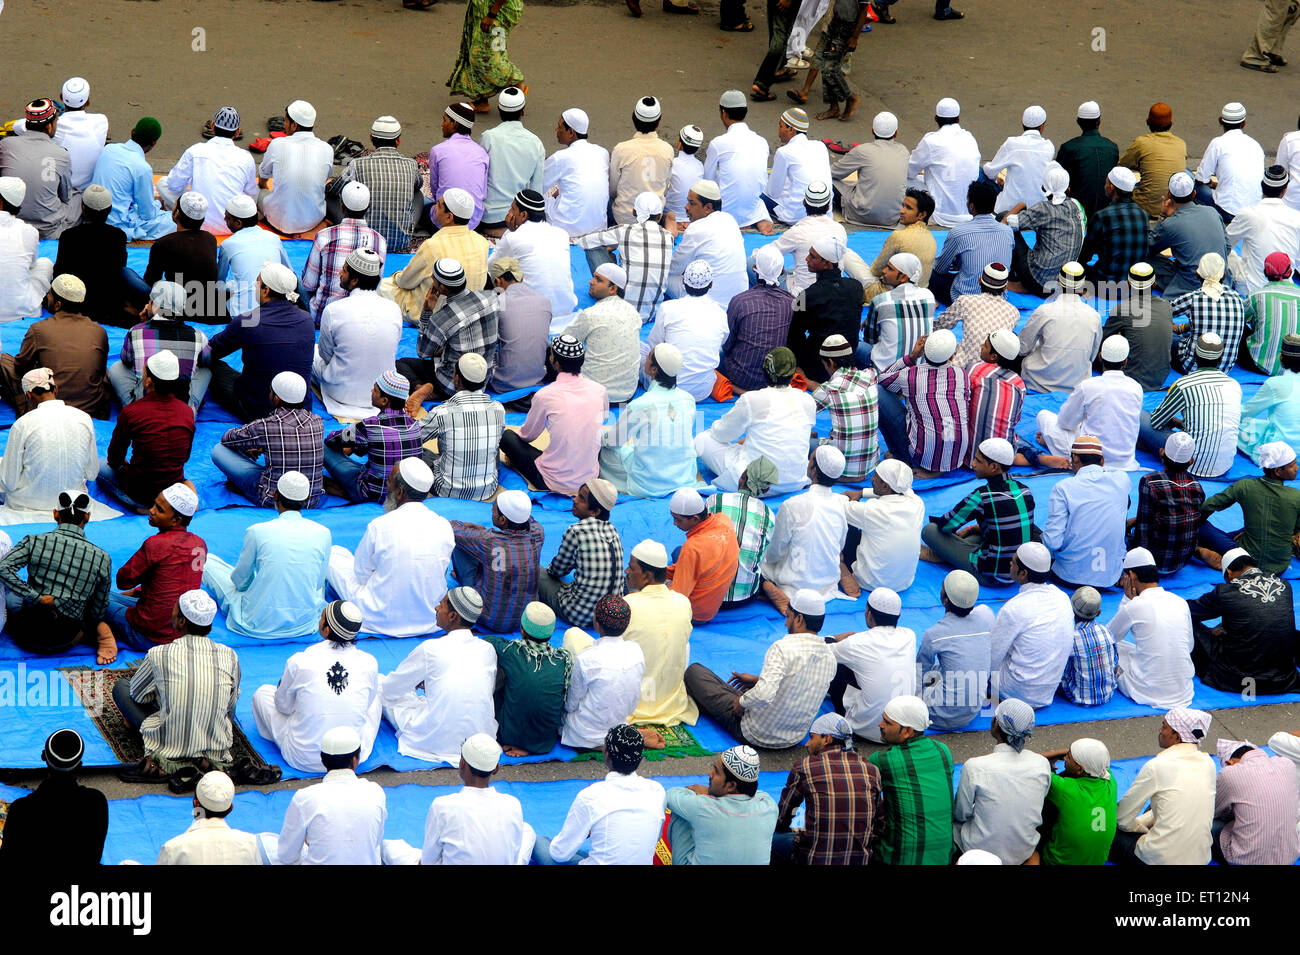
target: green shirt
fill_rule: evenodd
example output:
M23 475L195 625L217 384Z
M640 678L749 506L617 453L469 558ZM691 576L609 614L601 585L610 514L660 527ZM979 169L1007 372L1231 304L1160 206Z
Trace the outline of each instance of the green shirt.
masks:
M906 742L871 754L867 760L879 769L884 797L883 830L874 859L889 865L947 865L951 860L952 844L953 765L951 754L946 745L926 737L916 737Z
M1044 814L1046 839L1041 852L1043 865L1105 865L1116 829L1117 784L1114 778L1100 779L1091 776L1068 777L1052 774Z
M1204 516L1239 503L1244 517L1244 529L1239 541L1240 546L1248 551L1265 573L1280 574L1288 568L1293 551L1292 538L1300 529L1300 491L1272 477L1241 479L1204 502L1200 510Z
M541 655L531 650L524 640L490 636L482 638L496 649L498 667L495 707L499 743L522 748L533 754L549 753L558 742L565 713L565 699L571 672L571 658L567 652L543 643Z
M1251 329L1247 342L1249 353L1256 364L1270 375L1281 374L1280 352L1282 337L1300 330L1300 290L1289 277L1285 280L1272 282L1250 295L1246 303L1246 320Z

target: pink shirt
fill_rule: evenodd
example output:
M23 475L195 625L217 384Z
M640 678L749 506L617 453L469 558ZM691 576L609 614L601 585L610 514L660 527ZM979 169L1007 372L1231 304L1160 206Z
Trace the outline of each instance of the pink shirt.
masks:
M526 441L534 441L544 429L549 431L550 443L535 464L550 489L574 495L582 484L599 476L599 457L601 429L610 408L606 388L599 383L578 375L560 373L555 381L535 393L528 415L518 435Z

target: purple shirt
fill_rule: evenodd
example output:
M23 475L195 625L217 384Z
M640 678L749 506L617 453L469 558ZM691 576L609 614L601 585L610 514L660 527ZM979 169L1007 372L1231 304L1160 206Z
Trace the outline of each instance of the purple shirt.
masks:
M482 218L487 189L488 153L465 133L455 133L432 148L429 153L430 193L435 202L449 188L457 187L466 190L474 200L474 213L468 224L469 229L474 230Z

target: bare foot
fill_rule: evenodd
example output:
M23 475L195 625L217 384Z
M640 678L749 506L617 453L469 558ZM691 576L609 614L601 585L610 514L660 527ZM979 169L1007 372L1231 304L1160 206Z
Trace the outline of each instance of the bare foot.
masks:
M841 560L840 590L847 596L853 599L857 599L861 594L861 586L847 565Z
M342 498L346 500L347 496L340 482L330 476L322 476L322 488L325 493L334 496Z
M648 727L641 727L637 730L642 735L644 747L648 749L661 750L666 748L666 741L660 733L652 728Z
M834 105L826 110L816 115L816 120L821 121L823 120L836 119L840 117L840 110L838 105Z
M771 581L767 580L763 580L761 585L763 594L776 608L783 615L789 610L789 599L781 588Z
M1043 454L1038 456L1038 466L1041 468L1047 468L1061 470L1070 470L1071 466L1070 459L1065 457L1047 454Z
M763 235L769 235L773 234L775 230L772 222L766 219L756 223L755 228L757 232Z
M1205 547L1197 546L1193 550L1194 555L1214 570L1222 570L1222 555Z
M524 757L530 755L528 751L514 746L507 745L503 747L504 754L513 757Z
M849 121L858 107L860 100L856 94L850 94L845 104L844 110L839 117L840 121Z
M112 632L106 623L100 622L97 627L97 656L96 661L98 665L106 665L114 662L117 657L118 647Z
M920 560L932 563L941 564L946 563L927 545L922 544L920 548L919 555Z

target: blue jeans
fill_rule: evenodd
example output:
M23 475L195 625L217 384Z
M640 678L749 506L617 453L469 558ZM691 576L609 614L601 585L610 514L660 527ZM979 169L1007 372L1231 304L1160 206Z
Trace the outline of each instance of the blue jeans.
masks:
M1153 454L1158 456L1170 436L1175 433L1175 429L1156 429L1151 422L1151 414L1144 410L1140 415L1138 445Z
M784 833L775 833L772 840L771 865L787 865L792 864L794 833L789 831Z
M137 307L141 307L148 302L151 288L136 271L128 267L122 267L121 278L124 285L127 300Z
M360 479L365 470L365 464L327 445L324 448L324 465L326 470L342 487L348 500L353 503L361 503L368 500L368 496L359 486Z
M130 696L130 680L118 680L115 684L112 691L113 699L127 724L134 729L138 729L147 717L158 711L158 705L151 703L140 703Z
M571 859L563 863L559 863L553 860L550 853L551 838L537 835L530 863L534 865L575 865L587 856L587 852L579 850Z
M1215 197L1216 193L1208 184L1197 182L1194 188L1195 203L1214 209L1220 216L1225 226L1231 223L1235 217L1218 206Z
M110 626L118 642L134 650L145 652L158 644L149 638L130 623L126 616L126 611L137 604L137 598L132 598L114 590L110 590L105 620Z
M907 434L907 413L901 399L893 393L882 387L878 389L878 417L879 431L893 457L911 467L915 467Z
M596 268L603 264L615 264L616 260L614 254L608 249L604 247L597 247L597 248L585 250L586 259L591 270L594 276Z
M456 579L461 585L477 587L482 571L482 565L459 548L452 551L451 561L453 573Z
M121 488L116 472L110 467L106 458L101 458L99 473L96 480L99 490L103 493L124 505L133 511L146 506L136 501Z
M257 488L262 474L265 469L262 465L219 443L213 447L211 454L212 461L238 491L251 501L256 502L258 498Z

